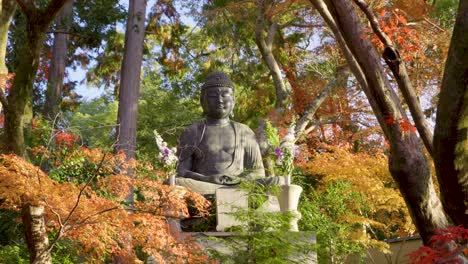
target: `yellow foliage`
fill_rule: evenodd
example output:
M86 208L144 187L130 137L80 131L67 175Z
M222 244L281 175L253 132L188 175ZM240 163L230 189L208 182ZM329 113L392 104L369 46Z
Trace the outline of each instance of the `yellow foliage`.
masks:
M319 192L325 188L329 182L344 180L353 185L353 191L359 192L364 195L367 207L367 212L362 212L362 218L357 219L345 219L349 223L359 223L368 225L373 231L379 231L387 237L404 236L411 235L415 232L415 228L412 222L404 200L400 194L397 186L389 173L387 157L382 153L378 152L372 155L365 153L352 153L348 148L328 145L320 145L321 153L316 153L311 162L303 165L305 170L312 175L319 175L321 176L318 188Z

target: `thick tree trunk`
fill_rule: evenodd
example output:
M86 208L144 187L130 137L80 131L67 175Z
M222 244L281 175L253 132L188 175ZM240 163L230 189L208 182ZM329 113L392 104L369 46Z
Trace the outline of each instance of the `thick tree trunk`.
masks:
M464 225L466 229L468 226L468 179L467 170L462 168L468 165L464 164L457 167L455 163L460 156L468 156L468 152L467 145L461 145L456 154L456 144L467 140L468 133L466 125L458 127L461 122L467 122L466 110L463 112L463 104L467 104L465 95L468 93L468 0L461 0L459 3L459 9L446 62L439 99L434 137L434 157L443 205L446 211L451 217L455 225Z
M42 45L43 35L29 25L27 33L27 43L23 46L20 60L16 74L14 79L12 88L7 98L9 105L5 117L5 122L6 146L8 151L16 154L19 156L25 156L24 126L25 122L25 113L28 103L30 104L32 100L33 90L33 84L37 70L40 52Z
M126 27L124 56L121 71L121 78L119 90L119 101L117 125L117 138L116 151L124 151L127 160L136 158L136 136L140 79L145 31L146 0L129 0L129 13ZM131 243L132 237L128 235L128 240L124 242L124 247L130 255L132 248ZM118 256L114 256L113 263L129 263L124 257ZM128 204L133 205L133 186L130 186L130 193L126 200ZM121 173L133 178L133 170L129 169Z
M49 242L45 224L44 215L44 207L39 205L34 205L27 203L22 206L22 213L21 211L23 226L24 224L24 232L29 253L30 257L30 263L45 264L52 263L51 255L49 249Z
M121 79L119 91L119 102L117 126L117 140L116 151L123 150L126 155L127 159L135 158L136 144L136 139L137 117L139 92L143 45L145 29L146 0L130 0L129 13L126 29L125 40L125 48L124 57L121 70Z
M10 26L13 15L16 9L16 4L14 0L1 0L0 21L0 87L1 91L0 92L2 99L0 107L0 113L2 110L2 108L6 108L6 104L6 99L4 95L6 84L7 77L8 73L8 69L5 62L9 28Z
M21 56L12 87L7 97L8 103L8 107L5 117L5 141L6 151L14 153L20 156L25 156L24 126L26 122L25 117L29 116L28 106L32 106L33 84L37 70L40 52L43 42L45 32L53 19L59 11L61 7L65 4L66 0L51 0L46 8L38 9L33 2L27 1L15 0L27 18L26 35L26 42L22 48Z
M50 120L54 120L59 110L59 106L61 101L61 95L67 60L69 36L68 32L71 25L73 13L73 1L68 1L59 14L56 19L57 21L56 33L54 33L54 40L52 50L52 55L47 89L43 112L43 115Z
M430 173L428 162L423 152L419 139L413 132L403 130L399 122L407 118L395 93L391 88L385 75L379 57L369 40L360 38L364 32L358 16L351 2L344 0L327 0L326 5L336 30L334 31L345 53L350 52L355 59L357 63L348 57L347 58L353 71L361 85L368 99L390 145L390 157L389 164L391 173L398 185L412 216L413 221L425 243L428 243L435 229L445 227L448 223L438 197L435 192ZM323 2L311 0L311 3L319 8L324 7Z

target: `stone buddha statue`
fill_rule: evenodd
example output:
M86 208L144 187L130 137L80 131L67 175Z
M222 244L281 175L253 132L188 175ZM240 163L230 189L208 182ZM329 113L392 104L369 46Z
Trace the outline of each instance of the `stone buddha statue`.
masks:
M281 180L277 177L265 178L265 174L260 150L253 131L246 125L230 120L235 103L234 86L228 75L222 72L216 71L209 74L201 88L200 100L206 119L201 122L190 125L181 135L178 147L179 163L177 169L176 185L184 186L202 194L213 194L217 188L228 185L235 185L240 183L240 179L254 180L262 184L279 184Z

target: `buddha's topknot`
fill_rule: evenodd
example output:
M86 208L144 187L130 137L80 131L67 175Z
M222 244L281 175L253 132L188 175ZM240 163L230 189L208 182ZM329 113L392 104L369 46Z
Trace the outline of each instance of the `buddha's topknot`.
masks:
M234 86L228 75L226 73L219 71L214 71L207 75L205 82L202 87L202 90L212 87L228 87L233 89L235 87Z

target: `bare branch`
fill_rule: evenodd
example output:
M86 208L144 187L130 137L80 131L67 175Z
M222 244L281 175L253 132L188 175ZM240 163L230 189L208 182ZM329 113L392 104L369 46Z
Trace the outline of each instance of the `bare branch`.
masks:
M445 30L436 24L426 17L425 16L424 21L425 21L430 24L434 27L441 31L441 32L445 32Z
M118 206L113 207L109 208L100 211L88 216L78 223L77 223L70 227L70 229L72 229L85 225L89 223L88 220L90 220L90 219L105 213L111 211L120 209L124 210L124 209Z
M86 187L88 187L92 180L96 177L97 173L95 173L93 176L88 179L86 183L80 190L78 197L74 206L70 212L69 213L64 222L64 225L66 225L69 220L78 206L81 198ZM96 172L101 168L104 161L106 157L107 153L105 153L98 166L96 169Z

